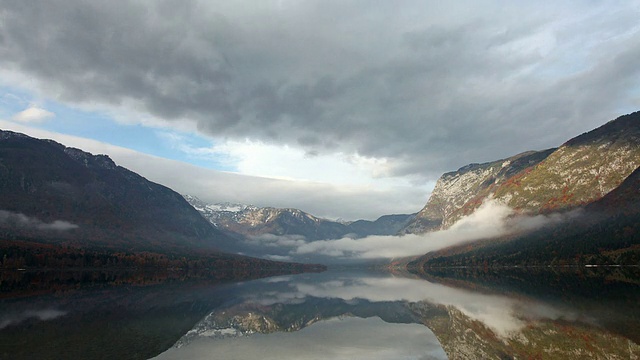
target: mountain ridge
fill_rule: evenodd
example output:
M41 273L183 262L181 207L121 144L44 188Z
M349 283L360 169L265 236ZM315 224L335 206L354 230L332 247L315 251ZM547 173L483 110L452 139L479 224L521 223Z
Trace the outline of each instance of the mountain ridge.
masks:
M547 266L551 265L566 266L630 265L635 266L640 263L640 166L621 184L601 198L580 208L581 212L559 223L543 227L529 232L511 235L498 239L489 239L442 249L424 255L408 264L410 271L419 273L431 268L452 267L461 267Z
M178 251L219 250L230 240L226 235L213 227L177 193L162 185L154 183L135 173L116 164L107 155L94 155L79 149L68 147L51 140L39 140L20 133L0 130L0 209L8 213L13 222L5 220L0 223L0 233L4 238L29 239L72 245L77 244L138 250L172 249ZM59 220L74 225L66 231L51 231L23 226L15 219L50 225Z
M539 163L552 153L556 148L539 151L529 151L507 158L480 164L474 163L462 167L456 171L448 172L442 175L438 180L430 198L425 206L407 226L401 230L401 233L419 233L447 228L460 218L463 210L471 204L476 204L486 192L520 172Z
M401 234L420 233L448 228L463 216L471 214L487 199L494 199L520 212L532 214L569 210L597 200L621 184L640 164L640 111L614 119L595 129L572 138L557 148L540 151L522 153L509 158L481 164L471 164L454 171L443 174L438 180L429 200L413 221L400 231Z
M393 235L412 218L413 214L383 215L374 221L364 220L358 220L350 222L341 222L320 218L298 209L292 208L259 207L252 205L224 203L208 204L191 195L183 195L187 201L209 221L220 229L248 237L253 237L267 234L279 236L292 235L299 235L310 241L331 239L335 239L347 236L364 237L371 235Z

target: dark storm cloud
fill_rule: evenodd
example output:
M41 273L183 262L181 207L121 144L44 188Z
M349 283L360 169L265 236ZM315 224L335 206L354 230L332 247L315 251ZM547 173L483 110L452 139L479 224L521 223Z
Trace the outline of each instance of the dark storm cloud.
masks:
M127 107L169 121L195 121L202 132L222 138L250 138L305 147L310 155L335 150L394 159L394 175L417 174L433 176L473 161L489 161L521 151L551 147L637 106L637 85L640 78L637 18L640 13L637 4L617 9L579 1L568 4L543 3L475 2L444 5L405 1L388 3L312 1L210 2L184 1L137 2L62 1L0 1L0 66L38 81L42 93L65 102Z

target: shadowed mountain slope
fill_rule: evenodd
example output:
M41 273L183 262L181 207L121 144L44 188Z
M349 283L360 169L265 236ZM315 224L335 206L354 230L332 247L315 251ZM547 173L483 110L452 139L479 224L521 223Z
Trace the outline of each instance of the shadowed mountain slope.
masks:
M53 141L36 139L22 134L0 130L0 237L7 239L24 239L83 246L97 246L137 251L144 250L165 250L186 251L223 249L228 241L228 237L210 224L178 194L167 187L151 182L135 173L115 164L108 156L91 154L78 149L66 147Z

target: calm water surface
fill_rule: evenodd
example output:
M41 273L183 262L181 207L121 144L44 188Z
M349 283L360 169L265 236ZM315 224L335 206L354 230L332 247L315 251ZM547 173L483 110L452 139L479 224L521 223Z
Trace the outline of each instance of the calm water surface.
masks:
M254 359L343 359L554 358L562 359L611 358L629 359L640 357L640 278L636 269L526 270L511 269L498 271L446 270L419 276L370 271L337 271L276 277L236 283L145 274L55 273L3 273L0 285L0 359Z

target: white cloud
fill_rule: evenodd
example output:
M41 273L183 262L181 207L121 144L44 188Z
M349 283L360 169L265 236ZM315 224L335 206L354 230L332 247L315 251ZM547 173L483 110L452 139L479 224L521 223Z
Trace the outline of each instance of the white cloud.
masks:
M335 240L326 240L310 242L292 251L296 254L319 254L336 257L372 259L403 257L424 254L428 252L458 244L491 237L495 237L505 234L509 229L507 221L508 217L514 214L513 210L506 206L495 201L487 201L474 213L461 219L449 229L420 235L411 234L402 236L371 236L359 239L344 238Z
M334 240L324 240L305 243L290 250L292 255L321 255L346 259L377 259L415 256L457 245L487 238L496 238L507 234L531 231L547 225L562 222L572 217L579 216L580 212L573 212L561 214L537 215L533 216L517 214L513 209L495 200L486 200L474 213L462 218L448 229L419 235L411 234L400 236L370 236L358 239L346 237Z
M200 152L207 152L212 156L226 158L242 174L282 179L314 181L338 184L368 184L374 186L388 186L407 185L407 180L399 178L384 178L391 176L391 166L388 159L384 158L367 157L356 154L348 154L341 152L325 152L318 154L307 152L301 148L284 145L269 144L258 141L247 140L241 141L226 141L205 150L200 148Z
M42 108L33 105L28 108L16 114L12 118L13 120L26 123L41 123L51 118L55 117L55 114Z
M277 261L293 261L293 259L289 256L271 255L265 255L267 256L263 256L267 259Z
M232 168L239 173L247 175L272 178L277 179L328 182L336 184L373 184L377 187L390 185L407 184L405 179L391 178L391 165L389 159L360 156L356 154L347 154L340 152L325 152L321 154L307 152L301 148L284 145L271 144L247 139L243 141L225 140L210 140L211 146L196 145L187 135L165 129L155 131L155 135L174 149L186 155L187 158L195 158L214 161L226 167Z

